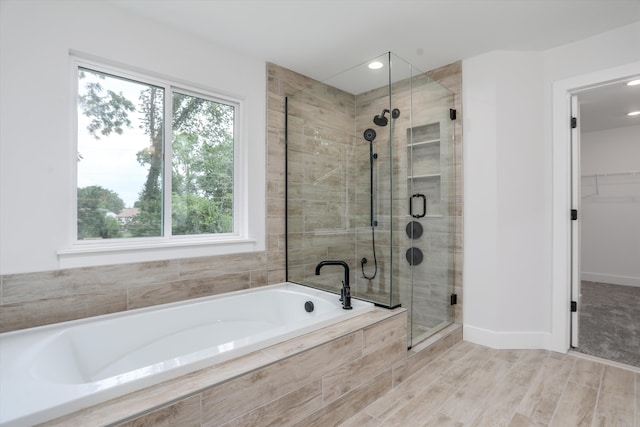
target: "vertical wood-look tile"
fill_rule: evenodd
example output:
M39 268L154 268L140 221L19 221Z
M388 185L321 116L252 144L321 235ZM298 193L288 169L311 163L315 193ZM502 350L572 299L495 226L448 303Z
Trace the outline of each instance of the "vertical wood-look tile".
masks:
M521 401L522 401L541 368L542 363L546 360L547 356L544 352L535 350L533 351L525 352L504 377L493 386L487 393L487 398L485 404L475 420L469 425L491 427L508 425Z
M554 357L548 357L544 362L543 366L527 394L519 406L518 412L524 415L545 423L549 423L555 410L561 394L564 389L575 362L574 358L568 357L559 359Z
M602 378L601 391L605 393L624 394L634 395L635 391L635 379L634 374L632 371L612 366L606 366L604 369L604 373Z
M574 369L571 374L569 380L575 383L594 388L599 388L604 368L603 364L584 359L576 358Z
M425 388L438 379L443 371L449 366L448 362L441 360L436 360L409 377L384 396L384 398L377 400L366 408L365 412L378 419L382 419L392 411L402 406L412 399Z
M636 405L637 401L636 394L636 374L629 370L607 365L604 369L600 391L596 409L595 420L595 424L599 426L616 426L618 425L631 426L635 423L637 418L636 411Z
M396 426L401 427L423 425L426 421L433 413L437 412L442 405L455 391L454 387L439 380L427 386L427 387L404 405L397 410L389 413L382 419L384 427L392 427Z
M591 426L593 418L598 393L597 389L580 384L569 381L561 397L554 415L549 425L558 427L573 426Z
M463 383L469 375L480 368L488 361L491 356L491 350L485 347L477 346L462 357L452 363L450 367L442 374L442 380L447 383L456 387Z
M512 366L512 364L501 360L490 359L481 367L470 374L460 385L452 396L442 407L440 411L451 419L466 424L475 418L482 409L482 405L487 397L487 392L495 382L500 381Z
M369 415L364 412L359 412L359 413L345 422L339 425L342 427L376 427L381 426L381 422L373 417Z

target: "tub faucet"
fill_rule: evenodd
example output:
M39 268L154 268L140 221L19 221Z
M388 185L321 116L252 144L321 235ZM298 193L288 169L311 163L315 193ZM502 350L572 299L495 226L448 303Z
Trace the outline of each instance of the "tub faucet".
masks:
M331 265L342 266L344 270L344 275L343 286L341 290L341 298L343 309L348 310L353 308L351 305L351 299L349 281L349 268L348 264L344 261L338 260L325 260L317 264L315 270L315 275L320 275L320 270L323 266L327 265Z

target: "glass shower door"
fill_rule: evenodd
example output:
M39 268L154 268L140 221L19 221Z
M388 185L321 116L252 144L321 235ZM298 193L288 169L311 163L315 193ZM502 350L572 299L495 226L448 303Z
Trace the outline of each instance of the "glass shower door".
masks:
M406 244L405 259L411 283L409 346L415 345L452 323L454 319L454 311L450 301L454 292L455 181L454 158L453 94L438 83L421 75L413 79L413 119L410 127L405 130L403 147L406 152L406 205L404 239Z

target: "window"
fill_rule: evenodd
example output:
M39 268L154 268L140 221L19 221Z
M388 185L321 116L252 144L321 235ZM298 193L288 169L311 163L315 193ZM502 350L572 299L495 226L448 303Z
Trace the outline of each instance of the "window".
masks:
M154 78L90 64L78 63L77 70L77 239L79 243L138 241L151 238L162 241L186 239L190 236L221 238L238 235L239 224L237 216L234 172L236 156L239 103L214 94L181 86Z

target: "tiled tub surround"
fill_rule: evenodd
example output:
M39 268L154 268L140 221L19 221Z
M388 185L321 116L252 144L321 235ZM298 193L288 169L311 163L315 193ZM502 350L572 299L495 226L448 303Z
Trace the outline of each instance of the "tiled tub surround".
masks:
M375 310L306 335L157 385L44 424L48 426L92 426L110 425L125 426L178 425L182 426L257 425L285 425L315 426L334 425L349 418L427 364L443 351L461 339L460 328L454 331L423 352L414 354L406 352L406 313L404 309L388 310L377 308Z
M164 261L68 269L62 270L1 276L0 332L4 332L161 304L245 289L267 284L266 253L248 253L213 257L193 258Z
M354 299L351 310L344 310L337 295L295 284L285 283L184 302L139 309L129 313L125 312L0 334L0 425L29 425L58 417L198 370L267 347L373 310L373 304Z

